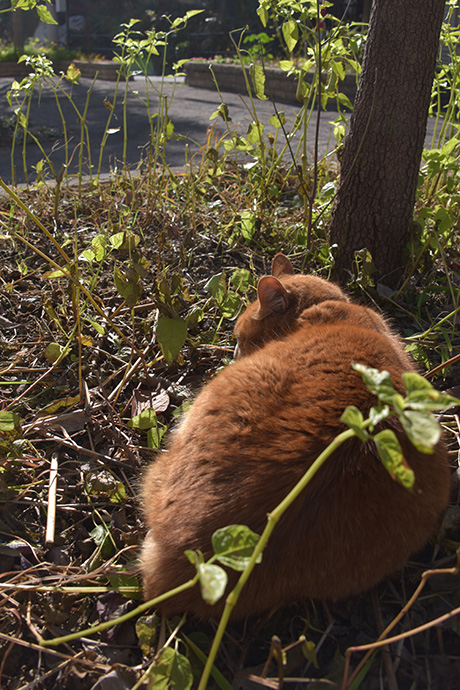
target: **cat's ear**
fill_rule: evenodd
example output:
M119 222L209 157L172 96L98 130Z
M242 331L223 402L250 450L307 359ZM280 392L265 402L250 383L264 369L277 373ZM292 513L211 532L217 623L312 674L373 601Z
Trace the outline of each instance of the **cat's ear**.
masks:
M280 281L276 278L272 276L263 276L259 281L257 290L259 302L259 309L253 318L258 320L275 313L282 314L288 309L288 293Z
M289 259L282 253L277 253L272 261L271 272L272 276L277 277L288 274L294 274L294 269Z

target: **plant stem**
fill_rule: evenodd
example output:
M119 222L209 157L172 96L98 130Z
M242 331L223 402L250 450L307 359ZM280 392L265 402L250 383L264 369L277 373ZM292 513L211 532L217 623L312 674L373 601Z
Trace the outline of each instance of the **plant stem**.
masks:
M195 577L184 584L164 594L145 602L127 613L119 617L99 624L78 632L48 640L40 638L39 642L42 647L56 647L62 644L103 631L112 627L115 625L123 623L143 613L152 607L173 596L193 587L198 582L198 573Z
M206 690L212 668L231 614L243 588L252 572L256 564L258 558L265 548L272 533L279 519L305 488L324 463L338 447L348 440L356 436L356 432L351 429L347 429L336 437L318 457L295 486L283 500L268 516L267 524L254 550L251 558L246 568L242 573L236 585L227 597L225 606L199 685L197 690ZM366 420L364 426L369 426L371 420Z

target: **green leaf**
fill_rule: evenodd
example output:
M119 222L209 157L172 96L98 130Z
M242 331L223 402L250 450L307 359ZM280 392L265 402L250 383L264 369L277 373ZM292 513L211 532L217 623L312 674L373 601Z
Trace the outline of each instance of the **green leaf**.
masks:
M181 318L170 318L163 316L158 319L156 330L156 339L168 364L171 365L173 361L178 354L185 342L187 335L187 324L185 320Z
M269 119L269 124L275 128L276 129L280 128L280 127L286 123L286 119L285 115L283 111L281 111L276 115L272 115Z
M39 19L45 23L49 24L53 24L55 25L59 23L54 19L54 18L48 9L43 5L37 5L36 8L37 14L38 12Z
M196 567L198 569L199 565L204 563L204 559L202 554L200 551L186 550L184 553L192 565Z
M266 96L264 91L265 87L265 74L261 64L251 63L250 68L250 74L253 84L255 93L257 98L261 100L267 100L267 96Z
M139 644L144 656L147 656L153 648L155 642L159 619L158 615L154 613L146 616L141 616L136 620L135 627Z
M106 243L104 235L97 235L92 239L91 243L93 251L94 251L95 257L98 262L102 261L105 255L106 251Z
M317 659L316 647L314 643L305 639L304 640L302 646L302 652L306 659L314 665L317 670L319 666Z
M119 249L122 245L125 237L125 233L123 232L117 232L119 233L115 233L109 237L110 244L116 249Z
M400 421L406 434L413 445L421 452L429 454L433 453L434 447L439 441L441 434L441 429L438 423L430 412L414 410L405 410L399 416Z
M402 375L407 395L414 391L422 391L433 390L433 388L429 381L422 376L414 372L404 372Z
M233 273L230 280L230 284L234 286L238 292L246 293L248 291L249 287L253 285L253 280L251 272L249 270L242 268L238 268Z
M8 433L14 431L20 431L21 427L20 421L20 417L16 413L7 411L0 411L0 432Z
M195 305L187 315L186 318L187 325L189 329L195 328L198 324L198 323L202 321L204 317L204 312L203 308L196 306Z
M379 456L383 464L393 479L409 490L413 488L414 480L414 473L405 461L400 444L394 432L390 429L385 429L374 436L373 439L376 445Z
M361 373L364 382L370 391L386 404L393 404L394 398L398 393L394 388L390 374L386 370L380 371L378 370L359 363L353 363L352 368Z
M166 427L158 425L151 428L147 431L147 446L150 448L156 449L160 448L161 442L164 435L166 431Z
M124 271L115 266L114 271L114 280L116 288L121 297L124 299L128 307L134 307L137 303L142 293L142 287L139 279L139 275L134 271L128 268Z
M139 414L135 416L129 421L128 420L127 426L131 428L146 429L150 429L157 426L157 418L155 410L152 408L145 409Z
M336 97L340 104L346 107L350 110L353 110L353 106L350 100L344 93L340 92L336 95Z
M369 419L371 423L371 427L374 428L381 421L387 418L391 413L391 409L386 405L381 406L371 407L369 414Z
M67 273L66 269L53 269L55 270L48 271L43 274L42 273L42 278L45 279L52 279L64 277L67 277Z
M204 288L216 301L218 305L222 304L227 292L226 278L224 273L220 273L213 276L208 281L205 285Z
M65 75L66 80L73 84L77 84L81 76L81 71L80 69L76 67L74 63L71 63L68 68Z
M282 24L282 33L288 49L290 53L293 51L298 41L298 30L297 23L292 19L290 19Z
M220 306L221 311L224 318L232 319L237 317L239 314L243 305L241 297L236 293L230 290Z
M255 221L256 219L254 213L250 211L243 211L240 216L241 218L240 222L241 232L242 235L245 240L249 241L252 239L255 232Z
M407 396L406 401L406 405L414 410L424 410L431 411L447 409L451 407L460 405L460 400L447 393L437 391L425 378L414 372L404 372L402 376L406 389Z
M279 64L280 69L287 72L294 68L294 62L291 60L281 60Z
M125 596L134 597L137 590L140 594L139 582L136 575L126 570L119 570L108 574L108 578L111 586L113 589L118 591L122 588L129 588L134 591L129 593L119 592Z
M251 122L248 128L247 135L247 139L251 144L256 145L260 142L263 133L264 125L261 123Z
M187 11L184 17L185 20L187 20L205 11L206 10L200 9L198 10L191 10Z
M212 605L216 603L224 594L228 579L226 572L218 565L205 563L198 565L198 570L201 593L204 601L208 604Z
M108 535L107 526L100 524L95 527L90 533L90 535L95 543L99 547L103 545Z
M106 331L105 327L92 319L88 317L88 321L96 331L99 335L104 335Z
M193 683L193 676L189 660L184 655L180 654L177 650L166 647L161 653L157 662L154 667L150 670L148 684L148 690L190 690Z
M57 362L63 359L69 352L69 348L61 345L57 343L50 343L45 349L45 356L48 362L52 364Z
M266 7L261 5L260 5L256 11L256 12L260 19L264 27L266 27L268 20L268 12Z
M94 251L91 249L86 249L79 255L79 259L82 260L88 261L90 264L96 257Z
M211 120L216 119L218 116L221 117L224 122L232 122L232 118L229 116L229 112L228 107L225 103L221 103L217 108L211 115L208 120Z
M348 406L343 413L340 419L340 421L346 425L353 430L354 430L359 439L363 441L367 441L369 439L369 435L365 428L363 428L364 419L362 413L357 407L353 406Z
M174 126L173 122L169 119L167 121L165 132L166 138L168 139L172 137L174 132Z
M113 248L122 251L131 252L136 249L140 242L140 237L134 233L125 231L120 231L122 232L115 233L109 237L109 241Z
M237 571L243 571L247 566L252 555L253 551L259 540L259 536L252 531L247 526L241 525L231 525L215 531L212 537L212 543L214 551L220 562L224 565L228 566ZM262 559L262 554L260 554L256 563L260 563Z

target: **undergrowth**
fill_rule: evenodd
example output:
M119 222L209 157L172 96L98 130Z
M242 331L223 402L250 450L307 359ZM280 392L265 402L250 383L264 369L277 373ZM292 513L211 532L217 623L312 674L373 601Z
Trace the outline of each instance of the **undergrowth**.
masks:
M88 144L87 108L79 113L82 139L75 153L65 137L65 121L57 109L57 119L63 126L68 165L57 171L43 143L43 163L33 187L27 157L31 94L45 83L62 97L63 76L57 78L43 58L31 59L32 76L12 87L10 98L16 109L14 146L21 143L29 185L16 191L1 182L0 289L0 476L2 555L0 626L2 688L91 688L105 676L120 688L156 687L187 688L198 685L215 633L215 627L181 619L161 622L151 609L128 620L127 614L141 602L137 557L143 534L137 502L139 476L162 444L194 393L233 357L232 323L255 293L256 282L277 250L287 250L298 269L329 275L335 252L326 239L339 167L333 154L321 159L307 153L306 128L331 98L336 100L339 114L333 127L338 154L347 127L346 110L352 106L339 94L345 61L360 73L349 29L332 23L327 44L319 44L315 30L316 2L282 4L300 15L295 27L281 14L276 18L290 53L301 39L305 63L285 66L298 74L301 108L291 131L281 110L275 108L269 129L257 118L256 99L264 97L263 68L255 64L250 76L255 91L245 98L253 122L244 134L234 129L224 99L213 117L222 121L225 131L211 130L198 155L179 173L168 168L165 152L174 130L164 98L158 113L145 101L151 127L146 166L133 175L125 156L108 182L101 180L96 163L86 177ZM458 329L460 258L458 245L460 148L455 121L458 114L458 31L446 23L442 41L451 48L450 63L441 62L433 91L433 116L438 118L431 147L424 152L411 242L406 255L406 279L397 293L373 280L372 259L365 250L358 254L349 292L389 313L421 369L438 387L458 393ZM309 678L316 678L316 687L337 687L345 677L346 649L375 641L416 590L422 571L432 564L452 570L460 541L458 499L455 494L438 540L409 564L404 574L383 584L371 600L369 594L330 608L311 602L246 625L231 625L220 647L209 688L249 687L248 682L277 688L290 677L293 687L304 687ZM376 650L349 687L378 688L379 674L398 675L399 688L428 687L429 678L437 678L433 687L453 688L458 674L458 576L432 575L422 598L418 593L396 631L407 632L423 623L428 627L393 649L397 662ZM151 54L166 53L170 32L138 34L134 20L124 27L115 41L120 69L100 154L111 129L114 103L132 90L131 73L144 73ZM67 642L56 651L39 643L120 617L117 625ZM456 468L460 427L455 409L441 418ZM326 86L305 79L307 69L327 68ZM265 25L273 8L263 0L258 11ZM171 22L171 33L183 28L193 13ZM449 622L433 631L428 624L446 614ZM242 36L234 41L244 63ZM79 75L72 69L66 77L76 81ZM128 150L127 120L122 123ZM73 156L81 158L71 174Z

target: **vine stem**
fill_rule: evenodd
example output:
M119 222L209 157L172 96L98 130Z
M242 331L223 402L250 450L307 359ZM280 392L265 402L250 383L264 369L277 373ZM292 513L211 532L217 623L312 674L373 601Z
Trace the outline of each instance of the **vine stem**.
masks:
M302 492L327 459L331 456L334 451L346 441L358 435L353 429L347 429L337 436L318 457L295 486L283 500L268 516L267 524L254 550L248 565L242 573L236 585L227 597L225 607L217 629L199 685L197 690L206 690L212 669L226 629L230 616L243 588L252 572L259 557L262 553L277 523L283 514ZM369 426L371 420L365 420L363 428Z
M127 621L145 612L154 606L171 597L195 586L198 580L198 574L193 578L182 585L170 591L151 600L147 601L125 614L115 619L112 619L83 630L63 636L47 640L39 636L39 644L43 647L55 647L83 637L86 637L105 630L116 625Z

